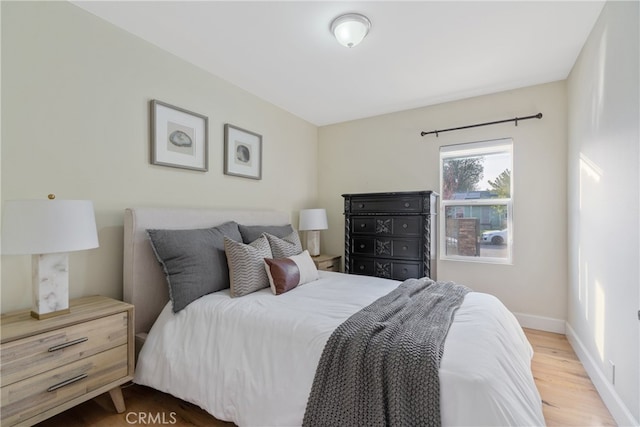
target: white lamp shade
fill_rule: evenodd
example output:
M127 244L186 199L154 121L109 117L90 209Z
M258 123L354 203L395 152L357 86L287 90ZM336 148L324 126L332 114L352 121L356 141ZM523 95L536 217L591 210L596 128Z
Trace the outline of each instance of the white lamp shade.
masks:
M371 23L368 18L360 14L352 13L340 16L333 21L331 25L331 30L338 42L342 45L350 48L354 47L360 43L368 33L371 27Z
M305 209L300 211L299 226L299 231L312 230L323 230L328 229L328 225L326 213L326 209Z
M68 252L95 248L99 246L96 227L94 210L92 202L87 200L11 200L3 203L2 242L2 254L42 254Z

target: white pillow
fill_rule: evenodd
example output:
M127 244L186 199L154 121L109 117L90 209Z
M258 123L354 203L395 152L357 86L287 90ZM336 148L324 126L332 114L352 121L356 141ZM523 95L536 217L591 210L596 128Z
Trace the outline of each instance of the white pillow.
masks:
M293 289L298 286L318 279L319 277L317 269L307 250L299 254L285 258L272 259L264 258L264 265L272 292L276 295L279 295Z

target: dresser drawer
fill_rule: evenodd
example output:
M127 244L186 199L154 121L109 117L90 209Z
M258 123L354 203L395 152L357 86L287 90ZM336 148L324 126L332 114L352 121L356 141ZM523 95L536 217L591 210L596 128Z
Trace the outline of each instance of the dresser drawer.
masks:
M2 344L0 348L0 374L2 386L6 386L49 370L53 367L61 366L75 361L127 343L128 335L128 312L124 311L116 314L49 332L39 334Z
M354 234L374 234L376 229L375 226L376 222L376 218L372 217L353 217L351 223L351 232Z
M351 233L356 234L394 235L398 236L419 237L422 231L422 218L419 216L378 216L374 217L356 216L352 217Z
M374 260L366 258L352 257L351 260L350 272L354 274L365 275L370 276L374 276Z
M409 278L419 278L423 276L422 271L422 267L420 261L416 262L377 258L353 257L351 260L351 273L365 275L387 278L397 280L405 280Z
M422 231L422 217L418 216L402 216L391 218L391 222L392 234L398 236L413 236L417 237L421 235Z
M420 278L424 276L422 273L422 265L418 262L409 262L393 261L391 266L392 274L392 278L396 280L405 280L409 278Z
M98 389L128 375L128 345L122 345L59 367L10 385L3 385L1 390L2 408L2 425L10 425L23 422L42 412L78 397Z
M350 207L352 213L382 212L405 213L415 212L417 213L422 212L422 202L423 198L419 196L401 196L386 198L382 197L374 198L366 198L354 197L352 198Z
M421 255L421 243L419 239L378 238L370 237L357 237L352 240L352 253L358 255L365 255L387 257L409 259L420 259Z

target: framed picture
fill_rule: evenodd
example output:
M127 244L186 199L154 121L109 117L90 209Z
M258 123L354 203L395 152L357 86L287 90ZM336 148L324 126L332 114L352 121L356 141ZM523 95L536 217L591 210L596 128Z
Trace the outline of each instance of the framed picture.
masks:
M150 104L151 114L151 164L201 171L208 171L208 117L155 100L151 100Z
M260 180L262 176L262 170L261 166L262 160L262 136L258 134L239 128L229 124L225 124L224 129L224 157L225 155L224 170L225 174L255 179Z

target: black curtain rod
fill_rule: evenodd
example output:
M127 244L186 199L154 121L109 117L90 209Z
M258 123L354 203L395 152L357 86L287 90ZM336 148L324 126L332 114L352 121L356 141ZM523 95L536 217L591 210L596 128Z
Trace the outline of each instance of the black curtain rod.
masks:
M437 138L439 133L457 130L459 130L477 127L497 124L509 122L515 122L515 126L517 126L519 121L531 119L536 118L540 120L543 116L542 112L534 115L523 117L515 117L515 118L483 123L475 124L453 128L446 129L442 130L436 130L428 132L422 131L420 136L424 136L430 134L436 134Z

